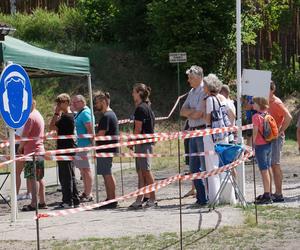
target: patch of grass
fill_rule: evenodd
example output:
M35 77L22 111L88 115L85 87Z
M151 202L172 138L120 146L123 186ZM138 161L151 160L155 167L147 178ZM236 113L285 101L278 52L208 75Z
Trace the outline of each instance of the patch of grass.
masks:
M285 146L289 146L288 147L292 146L293 147L297 145L297 141L293 139L286 139L285 142Z
M230 227L228 226L216 229L206 229L204 230L183 232L183 249L262 249L264 245L269 249L277 248L280 241L286 244L299 240L300 232L299 228L300 220L299 221L300 208L280 208L272 206L258 206L259 220L259 224L255 225L254 206L249 206L245 211L245 224L240 226ZM108 238L93 238L81 239L77 241L51 241L51 248L59 250L62 249L150 249L180 249L180 243L179 234L172 232L167 232L157 236L155 235L141 235L134 237ZM281 245L283 248L288 245Z
M254 206L248 206L245 210L245 224L238 226L230 226L208 229L203 229L196 231L189 231L183 232L183 249L270 249L278 249L279 246L282 249L287 249L291 246L299 246L300 240L300 208L283 208L272 206L258 206L259 223L256 226L254 216ZM149 250L157 249L161 250L180 249L180 238L178 233L172 232L166 232L159 235L154 235L148 234L131 237L109 238L98 238L94 237L76 240L50 240L41 242L41 247L44 249L66 250L77 249L124 249L133 250L138 249ZM12 241L8 244L21 248L24 247L23 242ZM36 241L26 242L26 248L30 249L36 247ZM4 243L8 246L7 242Z

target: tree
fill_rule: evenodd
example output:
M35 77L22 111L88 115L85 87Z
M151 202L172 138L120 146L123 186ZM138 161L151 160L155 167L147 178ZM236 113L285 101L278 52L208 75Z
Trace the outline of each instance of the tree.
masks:
M115 17L114 33L117 40L123 43L132 49L139 50L144 50L144 48L148 46L148 39L149 33L147 32L150 28L146 21L147 13L147 5L153 1L151 0L138 0L140 1L132 0L115 0L117 9L118 7L118 12Z
M87 34L89 35L88 40L98 41L103 42L109 42L113 40L112 28L115 18L115 16L118 10L115 5L113 0L78 0L77 6L80 10L85 19L86 25Z
M234 1L228 0L221 1L215 0L194 1L186 0L155 0L148 5L148 21L153 30L149 31L151 42L150 41L149 51L156 63L163 64L168 62L168 52L178 52L183 51L187 52L188 58L188 64L197 64L202 65L207 73L211 71L216 70L216 66L229 44L227 37L231 31L234 21L234 17L235 5Z

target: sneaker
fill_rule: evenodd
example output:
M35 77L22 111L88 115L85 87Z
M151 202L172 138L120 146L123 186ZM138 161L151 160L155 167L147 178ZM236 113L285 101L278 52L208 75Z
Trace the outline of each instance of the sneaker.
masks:
M70 204L65 203L61 203L56 207L54 207L55 210L64 209L68 209L72 208L72 205Z
M271 197L272 201L276 203L279 202L284 202L284 199L282 194L277 194L275 193L271 195Z
M32 198L32 194L31 193L27 193L25 196L25 199L27 199L31 200Z
M141 202L145 203L150 199L147 197L143 197L143 201Z
M87 196L83 199L85 202L90 202L94 201L94 197L91 195Z
M79 194L79 199L82 200L86 197L86 195L83 191L83 193Z
M82 193L79 197L80 201L83 202L89 202L94 201L94 199L92 195L87 196L85 193Z
M143 206L143 205L142 201L136 201L130 205L129 208L136 209L142 208Z
M194 203L194 207L203 208L210 206L209 205L209 203L207 202L203 202L205 203L201 202L203 203L197 201Z
M17 201L24 200L28 199L27 198L26 196L28 196L26 194L18 194L17 197Z
M154 200L154 201L149 199L146 203L145 206L145 208L156 207L158 206L158 204L156 200Z
M266 195L264 194L258 197L257 198L255 201L255 203L259 205L266 204L272 204L272 200L270 195Z

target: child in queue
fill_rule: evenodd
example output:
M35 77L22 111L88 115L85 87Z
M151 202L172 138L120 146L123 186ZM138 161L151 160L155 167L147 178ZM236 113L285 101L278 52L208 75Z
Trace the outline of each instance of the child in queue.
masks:
M264 139L263 134L264 114L267 113L268 105L268 100L263 97L257 97L253 98L254 108L257 112L257 113L253 115L252 119L253 127L253 139L255 151L255 157L262 177L264 192L263 194L258 196L255 200L256 204L268 204L272 203L271 195L270 191L270 182L271 178L269 170L271 166L271 144Z

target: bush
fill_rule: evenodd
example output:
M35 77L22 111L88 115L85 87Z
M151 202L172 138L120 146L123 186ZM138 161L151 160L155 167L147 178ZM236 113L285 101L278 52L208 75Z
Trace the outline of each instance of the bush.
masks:
M78 9L70 8L65 6L61 6L58 13L51 12L41 9L37 9L30 15L17 13L15 16L5 15L0 14L0 19L4 22L16 28L15 37L19 38L28 42L32 42L39 45L43 43L43 47L46 47L50 49L64 53L73 54L78 54L82 45L86 38L85 25L85 21Z

